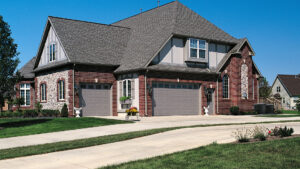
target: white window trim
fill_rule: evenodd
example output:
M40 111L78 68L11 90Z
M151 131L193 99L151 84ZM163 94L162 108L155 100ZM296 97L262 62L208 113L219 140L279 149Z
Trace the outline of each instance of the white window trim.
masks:
M49 55L48 54L49 60L49 62L54 62L55 61L57 57L56 55L57 51L56 53L57 49L57 46L55 42L51 42L49 45L48 51ZM52 55L52 61L51 58L51 54L55 54L54 55L55 59L54 57L54 60ZM54 53L51 53L51 47L53 52ZM53 44L54 46L54 52L53 49Z
M206 41L201 39L191 38L189 38L188 45L189 49L188 50L188 58L193 59L199 59L206 60L208 56L207 55L208 45ZM197 57L195 58L191 57L191 53L190 50L192 49L196 49L197 51ZM197 46L196 48L192 47L191 46L191 40L196 40L197 42ZM204 58L200 58L199 51L200 50L204 50L205 52L205 56ZM200 48L200 46L199 42L202 41L205 43L205 48Z
M281 87L279 86L277 86L276 90L278 93L281 92Z
M128 83L130 82L131 84L132 80L126 79L127 80L123 80L122 83L122 96L124 96L124 83L126 83L125 96L128 97L129 95L130 92L130 97L132 97L132 95L131 88L129 92L128 87ZM131 87L132 89L132 86Z
M40 86L41 93L40 98L41 96L40 100L43 102L46 102L47 101L47 97L46 94L47 96L46 88L47 88L45 83L42 83ZM46 99L43 99L43 92L45 97L44 98Z
M228 74L225 75L227 75L228 83L228 89L227 94L228 92L228 97L226 98L223 97L223 91L222 92L222 98L225 99L230 99L230 79ZM223 78L222 80L222 90L225 90L223 88ZM224 76L223 77L224 79Z
M58 93L59 101L64 101L65 99L65 81L63 80L59 80L58 83ZM61 83L62 82L64 83ZM63 90L60 90L61 89Z
M30 91L31 93L30 89L31 91L30 86L30 84L26 83L22 83L21 85L20 83L20 96L21 98L21 91L24 90L24 104L20 106L29 106L30 106L31 102L30 98L31 100L30 96L31 97ZM27 90L29 90L29 100L30 104L28 105L26 103L27 98L28 100L27 95ZM24 86L25 87L21 87L23 84ZM29 86L27 89L27 85L29 85Z

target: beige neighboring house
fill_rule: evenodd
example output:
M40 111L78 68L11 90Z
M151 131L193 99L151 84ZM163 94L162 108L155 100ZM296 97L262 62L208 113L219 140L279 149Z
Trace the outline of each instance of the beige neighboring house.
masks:
M296 109L296 102L299 98L300 94L300 74L296 75L277 75L277 76L272 86L272 95L279 94L281 98L281 101L283 109Z

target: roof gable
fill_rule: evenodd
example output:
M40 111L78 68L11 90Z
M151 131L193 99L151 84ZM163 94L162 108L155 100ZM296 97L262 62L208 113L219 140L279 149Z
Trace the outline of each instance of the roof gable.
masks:
M217 41L225 43L235 44L239 41L223 31L196 13L177 1L175 1L159 7L158 7L142 13L117 22L112 24L115 25L129 27L133 30L128 46L123 58L121 65L116 72L145 68L166 42L173 35L179 35L189 37L195 37L213 41Z
M292 96L300 96L300 75L278 75L277 77L278 79L282 84L285 88L291 97Z

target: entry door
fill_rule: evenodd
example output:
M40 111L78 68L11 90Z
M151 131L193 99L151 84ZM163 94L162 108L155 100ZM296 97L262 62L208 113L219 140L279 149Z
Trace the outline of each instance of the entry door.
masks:
M209 110L208 114L211 115L215 114L214 113L214 91L213 90L209 90L207 96L207 105L209 106Z

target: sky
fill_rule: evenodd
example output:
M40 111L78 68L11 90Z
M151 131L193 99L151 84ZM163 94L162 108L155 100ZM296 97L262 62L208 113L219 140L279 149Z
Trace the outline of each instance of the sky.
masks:
M300 12L299 8L300 4L300 0L253 0L249 1L233 0L216 0L212 1L208 0L181 0L179 1L229 34L237 38L247 37L251 44L256 54L253 58L259 69L263 75L272 84L277 74L300 74ZM12 36L18 45L19 58L21 62L18 68L20 68L34 56L36 55L38 49L48 16L54 16L100 23L109 24L133 15L139 13L141 8L144 11L158 6L157 0L25 0L0 0L0 14L10 26L12 32ZM160 5L170 2L172 0L160 0Z

